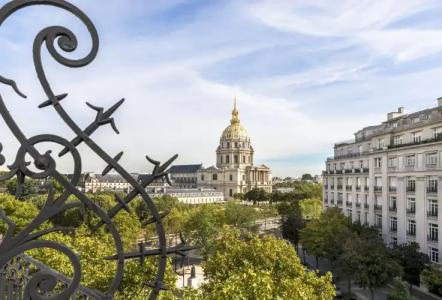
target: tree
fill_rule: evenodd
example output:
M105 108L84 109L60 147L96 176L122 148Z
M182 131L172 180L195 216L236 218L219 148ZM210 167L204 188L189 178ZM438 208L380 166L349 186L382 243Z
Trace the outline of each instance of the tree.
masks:
M349 221L347 217L343 215L339 208L330 208L323 212L319 219L312 220L307 224L305 228L300 231L300 241L303 247L309 253L315 256L317 265L318 265L318 257L328 258L334 268L336 261L342 253L342 246L347 238L351 233L349 226Z
M410 300L412 299L409 294L405 285L402 281L396 281L393 288L388 295L387 300Z
M24 181L22 192L20 196L21 197L22 197L35 194L38 192L38 182L32 179L28 179ZM9 180L8 180L6 184L6 188L9 194L14 195L16 195L17 191L17 178L15 177Z
M442 270L436 268L436 267L432 266L432 267L425 269L422 273L423 281L428 288L429 291L440 296L442 296Z
M313 199L305 199L300 201L300 205L302 213L303 218L308 220L311 219L315 219L319 218L323 210L322 202L320 199L316 198L311 198Z
M256 223L257 217L257 211L253 207L242 205L237 202L233 201L228 201L224 206L224 217L225 223L234 227L251 231L256 231L257 229Z
M374 300L374 293L377 288L383 287L395 277L400 275L401 271L401 267L391 256L382 239L378 237L371 237L367 238L358 236L347 240L344 245L342 254L340 259L351 263L347 264L353 268L353 279L360 287L369 289L371 295L371 299Z
M264 189L260 188L255 188L245 193L244 198L244 199L248 201L252 201L255 206L257 202L262 202L267 201L270 199L269 194Z
M278 210L282 217L282 234L283 238L288 240L294 244L297 252L298 251L299 239L299 233L302 228L304 228L305 224L302 215L301 208L298 201L287 202L278 205Z
M396 260L402 267L403 271L402 278L404 281L408 282L409 286L409 293L412 294L412 286L415 285L420 286L420 276L422 272L425 268L429 262L429 258L426 254L419 252L420 248L418 243L412 243L397 245L392 249L393 256Z
M307 174L303 174L301 180L305 181L310 180L310 181L313 180L313 176L311 174L305 173Z
M335 293L331 280L331 274L320 277L314 272L306 271L300 262L293 248L287 243L274 237L261 238L255 235L241 236L240 231L224 227L215 243L215 254L203 265L207 282L202 287L201 299L261 299L265 300L278 299L298 299L319 300L332 299Z

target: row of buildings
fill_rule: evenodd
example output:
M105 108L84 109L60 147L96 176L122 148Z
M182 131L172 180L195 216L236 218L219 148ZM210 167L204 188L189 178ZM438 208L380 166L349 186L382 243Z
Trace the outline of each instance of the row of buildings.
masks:
M230 123L222 132L216 152L216 165L206 168L202 164L180 165L171 166L168 171L172 186L168 187L165 182L157 181L148 187L147 191L154 197L166 194L173 195L183 202L192 204L221 202L232 198L235 194L244 193L255 188L262 188L268 192L272 192L272 177L270 168L264 165L254 165L254 149L247 131L240 122L236 99L232 113ZM85 173L82 178L80 188L87 192L114 191L128 191L133 187L119 175L111 174L103 176L95 173ZM147 174L131 174L138 182Z
M354 138L350 141L334 144L334 156L327 159L324 174L324 185L323 198L325 208L335 206L339 207L354 221L377 227L387 243L419 242L422 251L427 252L432 262L441 264L442 241L440 231L442 227L442 98L438 98L438 105L432 108L408 114L402 108L387 114L387 120L380 124L363 128L354 134Z

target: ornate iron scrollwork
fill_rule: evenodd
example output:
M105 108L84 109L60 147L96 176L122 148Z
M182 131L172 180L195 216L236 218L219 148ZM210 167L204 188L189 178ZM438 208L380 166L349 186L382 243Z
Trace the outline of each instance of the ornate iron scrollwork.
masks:
M165 288L163 281L165 272L168 254L175 253L182 255L184 251L194 248L181 244L168 250L162 220L165 214L158 211L154 203L145 190L146 186L158 179L168 180L166 169L176 159L176 155L163 164L148 157L147 160L154 165L152 173L141 182L137 182L118 162L124 152L110 157L90 136L101 126L109 123L117 134L119 132L111 115L120 107L124 100L120 100L106 111L87 102L88 106L97 112L96 118L85 129L81 129L62 106L61 101L67 98L68 94L56 94L51 87L46 76L41 57L42 47L45 45L52 58L66 67L77 68L85 66L92 62L97 54L99 46L98 34L92 22L79 8L63 0L14 0L0 8L0 26L10 15L23 8L36 5L49 5L68 11L77 18L86 26L92 41L91 49L84 57L77 59L68 58L58 51L71 52L77 49L77 39L73 32L67 28L59 26L46 27L38 33L33 42L33 61L39 81L48 99L40 104L39 108L52 108L74 133L76 137L70 141L60 136L46 134L28 137L23 133L8 110L0 94L0 113L10 130L20 143L14 162L10 165L8 173L0 177L0 180L7 180L17 176L17 197L22 191L26 178L37 179L54 178L63 188L63 192L56 196L50 186L47 200L34 220L18 233L14 233L15 225L4 212L0 212L0 218L7 223L8 227L0 246L0 270L12 260L27 250L38 248L51 248L63 253L69 258L74 270L71 282L55 295L47 297L39 293L38 289L45 285L49 290L54 288L56 279L53 274L42 271L36 273L28 280L24 290L28 299L68 299L79 286L81 275L80 261L75 253L64 245L48 240L41 239L48 233L59 230L59 228L51 228L36 232L39 226L50 218L68 209L75 207L88 207L102 220L95 227L106 226L114 240L115 256L105 258L116 260L116 272L107 290L95 297L102 299L111 299L122 281L124 263L126 259L139 258L142 262L146 256L158 256L158 268L155 281L148 284L153 288L149 299L156 299L160 291ZM86 194L76 188L79 182L82 169L82 159L76 147L83 142L107 164L103 174L113 170L121 175L133 188L124 198L117 197L117 205L108 211L104 210L88 198ZM137 196L141 196L149 208L152 217L149 222L154 224L159 241L158 249L147 249L141 243L138 252L124 253L120 235L113 222L112 218L122 209L129 210L128 204ZM40 153L35 146L44 142L59 144L64 148L58 155L71 155L74 163L72 178L66 179L58 170L52 152ZM14 81L0 76L0 83L8 85L21 97L26 97L19 89ZM29 155L38 171L32 171L25 159ZM71 194L79 200L73 203L66 201ZM0 165L5 164L5 158L0 152Z

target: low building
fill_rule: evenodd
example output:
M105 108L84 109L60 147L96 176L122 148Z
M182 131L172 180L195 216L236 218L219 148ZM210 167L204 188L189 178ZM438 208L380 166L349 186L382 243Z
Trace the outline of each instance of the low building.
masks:
M192 188L197 188L197 183L198 171L202 169L202 164L191 164L189 165L174 165L170 167L168 171L170 180L173 186L177 188L183 188L187 189Z
M187 204L199 204L220 203L224 203L224 194L220 191L208 189L180 189L168 188L153 188L148 191L148 194L153 198L162 196L167 195L177 198L179 202Z

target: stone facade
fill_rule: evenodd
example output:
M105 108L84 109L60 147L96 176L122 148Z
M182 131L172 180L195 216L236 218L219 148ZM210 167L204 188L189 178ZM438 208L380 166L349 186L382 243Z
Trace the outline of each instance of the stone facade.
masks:
M266 165L254 166L254 150L251 144L251 141L245 128L240 124L239 113L237 109L235 99L235 103L230 124L223 132L221 136L219 145L216 151L216 166L209 167L198 171L197 186L204 188L212 188L217 190L223 192L225 199L231 198L238 193L244 193L254 188L262 188L268 192L272 192L272 180L271 171Z
M354 140L335 144L334 157L327 159L324 175L324 207L338 206L354 221L376 226L387 243L404 243L414 241L419 243L422 251L428 253L433 263L441 264L442 241L440 233L442 226L442 193L438 187L442 187L442 99L438 99L438 106L411 114L406 114L403 108L387 115L387 120L381 124L364 128L356 133Z

